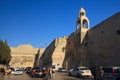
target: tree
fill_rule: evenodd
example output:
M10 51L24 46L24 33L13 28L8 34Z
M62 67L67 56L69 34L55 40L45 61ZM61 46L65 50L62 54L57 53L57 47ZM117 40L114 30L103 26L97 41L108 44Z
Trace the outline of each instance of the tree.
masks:
M11 51L8 45L6 39L5 41L1 40L0 41L0 64L7 65L8 65L11 59L11 54L10 53Z

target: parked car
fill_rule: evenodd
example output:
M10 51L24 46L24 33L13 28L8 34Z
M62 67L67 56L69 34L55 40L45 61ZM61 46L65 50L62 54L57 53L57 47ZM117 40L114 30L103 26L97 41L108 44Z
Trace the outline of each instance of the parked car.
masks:
M29 74L30 74L32 67L26 67L25 70L26 73Z
M5 69L4 68L0 68L0 73L4 73Z
M11 74L11 71L14 71L15 69L11 67L10 66L9 70Z
M68 71L64 68L58 68L58 70L56 71L61 72L66 72Z
M31 77L44 77L45 75L45 73L43 69L38 67L34 67L36 68L32 68L30 74Z
M85 77L93 77L93 76L90 69L86 67L76 67L76 68L69 70L68 75L72 76Z
M11 71L11 74L20 75L24 74L23 73L23 70L19 68L15 68L17 69Z
M9 69L5 69L4 72L5 75L10 74L10 70Z
M71 76L71 71L72 73L73 69L69 69L68 71L68 75Z
M120 67L110 66L106 67L102 67L103 72L104 70L104 75L102 76L106 79L107 78L109 78L113 79L120 78Z

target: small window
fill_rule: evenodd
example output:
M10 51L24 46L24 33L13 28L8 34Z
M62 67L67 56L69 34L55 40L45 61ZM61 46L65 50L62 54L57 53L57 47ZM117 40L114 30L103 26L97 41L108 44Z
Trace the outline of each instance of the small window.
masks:
M62 52L65 52L65 47L63 47L62 50Z
M120 30L117 30L117 35L120 35Z

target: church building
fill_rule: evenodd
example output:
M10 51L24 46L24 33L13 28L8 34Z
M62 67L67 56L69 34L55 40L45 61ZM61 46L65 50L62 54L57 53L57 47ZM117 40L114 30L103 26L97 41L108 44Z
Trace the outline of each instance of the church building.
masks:
M78 18L76 22L76 31L74 32L68 37L67 41L66 52L63 67L66 67L67 69L79 66L86 66L90 67L99 66L120 66L120 32L120 12L119 12L105 20L97 25L90 29L90 23L88 18L86 14L86 12L82 7L79 12L79 14Z

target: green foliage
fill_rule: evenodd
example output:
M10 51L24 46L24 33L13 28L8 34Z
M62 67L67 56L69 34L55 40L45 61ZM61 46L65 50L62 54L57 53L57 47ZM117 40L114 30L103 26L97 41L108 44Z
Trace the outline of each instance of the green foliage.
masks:
M0 40L0 64L8 65L11 59L11 54L10 53L11 51L7 43L7 41Z

